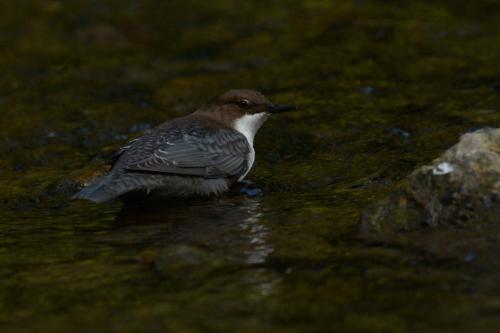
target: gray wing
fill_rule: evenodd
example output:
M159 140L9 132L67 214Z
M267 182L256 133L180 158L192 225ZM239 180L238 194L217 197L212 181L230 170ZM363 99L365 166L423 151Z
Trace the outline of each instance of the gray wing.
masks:
M212 178L238 176L246 172L248 165L247 157L250 151L249 145L245 137L237 131L230 129L224 129L203 137L185 133L181 136L171 136L167 135L159 138L146 136L131 143L123 153L118 162L119 168L126 171L145 172L185 175Z

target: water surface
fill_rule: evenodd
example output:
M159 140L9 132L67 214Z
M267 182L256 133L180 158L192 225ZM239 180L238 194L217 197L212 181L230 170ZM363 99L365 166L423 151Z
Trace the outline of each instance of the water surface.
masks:
M465 132L485 126L499 126L500 56L500 4L496 1L414 1L410 4L394 1L167 1L4 1L0 6L0 169L0 324L3 332L235 332L492 332L500 323L500 288L497 231L486 236L469 231L425 231L386 242L361 239L355 228L361 211L388 193L408 172L438 156ZM77 180L92 174L106 155L147 128L186 113L226 89L243 87L259 89L275 102L299 105L300 112L272 117L256 137L257 160L248 178L264 190L261 196L251 198L233 193L219 200L168 201L139 209L114 202L99 205L69 201Z

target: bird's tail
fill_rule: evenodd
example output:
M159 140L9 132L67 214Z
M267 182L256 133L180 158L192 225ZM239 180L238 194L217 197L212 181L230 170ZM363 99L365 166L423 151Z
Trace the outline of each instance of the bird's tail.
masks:
M104 176L97 179L92 183L84 188L79 192L75 194L72 198L75 199L82 199L92 201L98 203L106 202L112 199L128 192L135 189L129 185L132 185L123 178L128 178L126 175L117 173L111 173L105 176Z

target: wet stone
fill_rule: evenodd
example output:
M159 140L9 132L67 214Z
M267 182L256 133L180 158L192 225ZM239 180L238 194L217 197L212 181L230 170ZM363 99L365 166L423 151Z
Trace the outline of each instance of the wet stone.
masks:
M187 283L190 282L203 281L203 279L223 269L229 262L223 258L212 252L193 246L180 244L178 245L171 245L161 249L153 264L154 270L162 277L168 280L182 281Z
M142 132L146 130L151 128L151 124L147 123L138 123L133 125L132 125L129 130L129 132L134 133L138 132Z
M373 87L369 86L365 86L360 88L360 92L364 95L369 96L373 95L376 91L377 90Z
M389 128L388 131L389 135L402 138L403 139L409 139L411 135L410 132L404 130L397 127L392 127L394 128Z
M126 39L120 31L115 27L111 25L107 24L95 24L97 25L90 26L83 28L78 31L78 37L80 41L86 45L102 47L108 47L112 46L117 47L123 46L126 42Z
M387 197L377 204L364 212L361 219L360 227L363 232L372 232L414 230L429 227L451 227L481 229L498 225L500 213L500 129L486 128L462 135L459 142L430 164L419 168L409 175L397 189Z

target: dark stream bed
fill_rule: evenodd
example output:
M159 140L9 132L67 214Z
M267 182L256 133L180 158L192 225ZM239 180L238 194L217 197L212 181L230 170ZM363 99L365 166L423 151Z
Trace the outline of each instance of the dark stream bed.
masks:
M500 226L486 235L467 230L427 230L400 234L396 241L379 241L360 236L357 225L362 211L386 195L411 171L437 157L464 133L484 126L500 126L500 2L491 0L473 1L319 1L237 1L155 0L0 1L0 332L497 332L500 322ZM144 206L130 206L117 201L99 204L70 200L77 183L99 169L108 154L152 126L189 112L218 94L233 88L259 89L274 102L299 105L300 111L271 118L256 135L256 163L247 178L264 192L252 198L234 191L220 199L167 200Z

